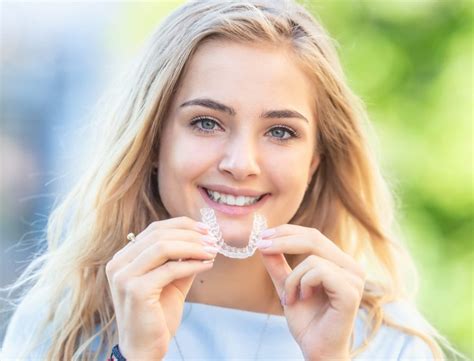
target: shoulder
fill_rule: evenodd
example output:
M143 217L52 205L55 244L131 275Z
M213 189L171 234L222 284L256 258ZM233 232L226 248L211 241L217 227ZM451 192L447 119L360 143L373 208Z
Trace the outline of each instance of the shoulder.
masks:
M367 347L356 359L361 360L377 359L390 360L433 360L434 356L428 344L420 337L404 331L398 328L383 323L378 330L375 336L369 343ZM404 301L399 301L383 305L385 316L398 325L418 331L422 333L428 333L430 326L418 311L414 305ZM367 310L361 309L357 318L355 328L354 348L361 346L370 333L370 326L368 323Z
M28 293L19 304L16 308L8 324L1 351L2 359L19 359L20 357L27 360L32 359L41 359L45 357L49 340L48 332L43 332L41 340L35 340L34 336L46 320L48 310L46 301L41 299L41 293L34 295ZM37 341L30 353L27 353L26 345Z

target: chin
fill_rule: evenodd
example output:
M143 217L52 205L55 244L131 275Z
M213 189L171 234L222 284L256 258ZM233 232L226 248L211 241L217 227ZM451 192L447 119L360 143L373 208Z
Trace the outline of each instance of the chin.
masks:
M251 228L249 228L248 231L236 232L226 232L226 230L225 229L221 229L223 239L226 244L236 247L243 247L247 245L248 244L251 231Z
M224 241L227 245L239 248L242 248L247 246L249 241L248 238L242 239L232 239L228 240L228 239L224 237Z

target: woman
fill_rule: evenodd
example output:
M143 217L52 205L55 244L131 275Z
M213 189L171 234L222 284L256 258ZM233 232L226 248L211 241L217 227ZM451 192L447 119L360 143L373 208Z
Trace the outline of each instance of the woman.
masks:
M192 1L173 12L153 35L111 112L98 118L104 128L95 164L51 216L48 232L49 250L32 264L15 287L35 282L12 319L4 344L5 355L17 358L23 350L26 357L53 360L105 359L114 345L112 360L268 358L321 360L443 358L438 335L412 306L400 274L409 260L391 233L392 209L390 195L370 152L364 131L366 116L362 106L346 84L334 46L325 31L304 8L290 1L254 1ZM257 251L250 257L235 260L218 252L215 234L201 218L201 208L213 209L224 242L231 247L246 247L256 212L264 216L269 228L258 234ZM30 337L23 332L25 322L36 326Z

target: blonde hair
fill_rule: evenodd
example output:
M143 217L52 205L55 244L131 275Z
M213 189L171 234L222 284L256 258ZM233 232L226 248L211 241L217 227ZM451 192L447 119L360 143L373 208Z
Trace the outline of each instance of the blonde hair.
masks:
M370 334L354 355L364 351L383 323L421 338L429 345L435 357L442 359L444 355L437 340L453 351L447 342L428 324L421 330L398 324L384 312L383 305L396 300L412 301L413 293L408 292L401 271L413 266L409 256L392 232L394 226L392 197L368 146L367 132L370 128L362 102L348 88L333 42L323 28L302 6L290 1L191 1L173 12L152 35L141 57L117 94L113 94L114 103L104 102L106 110L96 117L102 126L94 162L79 182L50 216L47 232L48 251L35 259L11 289L32 285L25 297L48 295L49 311L37 332L38 340L47 325L52 325L53 334L47 356L48 360L96 360L99 352L107 352L117 340L114 310L105 272L105 265L117 251L125 245L127 232L133 231L138 233L154 221L169 217L158 196L152 162L157 156L163 122L184 70L193 54L202 42L211 39L288 45L316 86L315 105L317 112L317 141L321 162L291 223L318 228L343 250L365 265L368 277L361 304L366 310ZM99 349L92 353L88 350L96 336L100 339ZM300 260L288 258L294 264Z

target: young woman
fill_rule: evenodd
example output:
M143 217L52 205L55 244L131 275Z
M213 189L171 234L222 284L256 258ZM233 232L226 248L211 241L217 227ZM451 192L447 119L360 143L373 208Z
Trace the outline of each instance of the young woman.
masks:
M366 114L360 101L348 87L330 36L303 7L291 1L254 1L192 1L178 9L156 30L110 111L97 118L104 128L94 163L63 203L52 213L48 230L48 251L34 262L14 287L33 283L13 316L4 343L4 357L14 359L83 360L96 359L156 360L165 359L238 359L377 360L442 359L439 334L422 318L412 303L400 273L411 263L392 233L392 205L389 193L368 146ZM258 233L257 251L248 258L228 258L219 251L215 231L219 229L227 246L246 247L256 212L266 218L268 229ZM210 227L201 219L201 208L213 209L217 223Z

